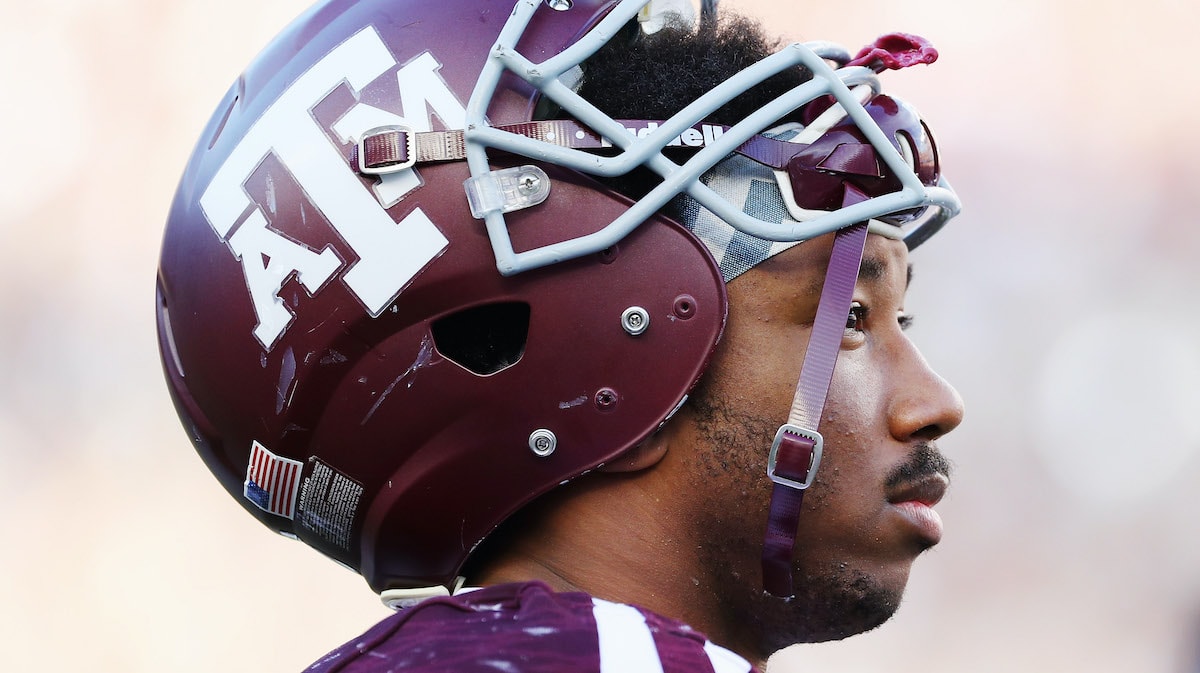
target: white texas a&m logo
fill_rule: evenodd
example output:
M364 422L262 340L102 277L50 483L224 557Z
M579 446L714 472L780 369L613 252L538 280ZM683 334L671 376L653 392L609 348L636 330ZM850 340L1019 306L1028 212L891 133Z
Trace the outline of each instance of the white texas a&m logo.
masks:
M405 285L447 246L447 240L419 207L396 223L385 210L421 183L412 169L385 176L370 192L311 114L314 107L344 83L359 101L362 89L398 65L374 27L367 27L328 53L285 90L248 131L217 172L198 202L211 226L241 263L258 322L252 333L269 351L295 316L278 296L284 281L293 273L310 294L316 294L345 264L329 244L318 251L271 230L263 209L253 202L244 185L266 156L273 153L359 259L339 278L374 318L385 310ZM370 128L400 123L416 131L430 131L430 113L436 114L450 128L464 128L466 111L437 72L441 66L427 51L398 69L395 75L404 117L357 101L331 128L342 142L352 142Z

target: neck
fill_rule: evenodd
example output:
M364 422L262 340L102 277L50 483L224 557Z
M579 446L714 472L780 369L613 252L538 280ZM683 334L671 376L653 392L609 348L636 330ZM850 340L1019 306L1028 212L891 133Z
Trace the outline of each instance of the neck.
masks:
M707 636L713 642L760 661L765 656L752 647L744 622L724 616L713 570L700 561L694 527L686 515L694 487L680 479L670 454L652 469L616 474L595 472L549 494L527 507L504 531L483 564L475 567L468 581L483 585L541 580L557 591L581 591L609 601L633 604L686 623Z

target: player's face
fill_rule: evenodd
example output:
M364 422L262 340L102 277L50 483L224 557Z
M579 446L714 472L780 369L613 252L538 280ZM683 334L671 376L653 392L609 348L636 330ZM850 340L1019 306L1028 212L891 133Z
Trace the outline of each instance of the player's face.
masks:
M787 418L805 348L810 333L833 237L807 242L764 263L729 284L730 310L726 336L706 379L685 412L693 429L692 477L695 493L696 529L706 576L721 601L720 629L767 652L794 642L828 640L867 630L887 619L896 610L914 558L941 539L941 523L931 508L948 486L949 466L933 443L960 423L963 408L957 393L929 367L906 333L905 297L909 268L904 243L870 235L819 432L825 437L824 459L803 506L794 562L795 600L785 602L762 593L759 561L770 491L764 463L774 432Z

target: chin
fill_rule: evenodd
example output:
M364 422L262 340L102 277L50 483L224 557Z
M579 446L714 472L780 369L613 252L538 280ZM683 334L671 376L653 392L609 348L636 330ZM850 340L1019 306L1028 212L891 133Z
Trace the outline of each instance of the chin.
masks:
M797 578L797 595L790 599L781 599L764 593L754 620L760 628L759 638L764 656L794 644L834 641L869 631L885 623L898 610L907 580L907 567L903 573L903 578L878 576L838 563L824 573Z

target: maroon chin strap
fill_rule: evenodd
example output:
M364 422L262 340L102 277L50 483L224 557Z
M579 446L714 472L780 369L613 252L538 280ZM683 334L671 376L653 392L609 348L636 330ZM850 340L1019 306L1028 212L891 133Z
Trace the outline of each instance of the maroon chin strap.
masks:
M823 439L817 431L841 344L866 241L868 225L864 222L839 230L836 234L823 288L787 424L781 426L775 437L768 460L767 475L774 483L762 556L764 589L775 596L793 597L792 562L799 516L805 491L814 480L821 458Z

